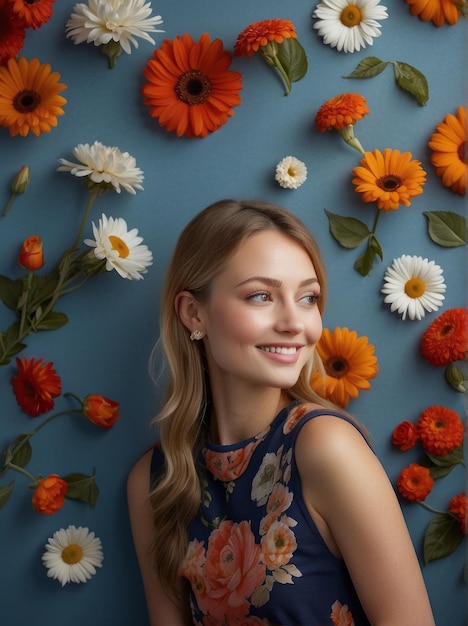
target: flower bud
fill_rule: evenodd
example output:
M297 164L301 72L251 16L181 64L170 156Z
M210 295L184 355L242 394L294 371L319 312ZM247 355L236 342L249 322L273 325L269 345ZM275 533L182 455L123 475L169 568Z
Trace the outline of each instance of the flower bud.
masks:
M18 259L20 266L27 270L31 270L32 271L40 269L44 265L43 244L40 237L34 235L29 237L23 242Z
M68 483L56 474L51 474L37 483L32 499L33 508L36 512L51 515L55 513L62 508L68 487Z
M445 377L447 381L455 390L460 392L464 394L467 390L466 384L467 380L462 369L454 362L453 362L446 366L445 373Z
M30 179L30 170L28 166L23 166L17 174L13 179L11 183L11 189L13 193L17 194L21 194L25 192L29 185Z
M415 425L406 420L397 425L393 431L392 436L392 443L400 448L401 451L405 451L410 449L414 447L418 439L418 434L417 436Z
M102 395L92 394L87 396L86 396L83 402L83 413L87 419L96 425L104 429L110 429L115 424L119 417L119 403L104 397Z

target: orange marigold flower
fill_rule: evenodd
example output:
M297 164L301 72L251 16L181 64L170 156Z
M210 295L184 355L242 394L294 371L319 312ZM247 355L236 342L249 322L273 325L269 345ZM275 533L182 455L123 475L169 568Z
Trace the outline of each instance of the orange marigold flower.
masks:
M62 508L68 487L68 483L56 474L51 474L38 482L32 497L32 501L33 507L36 512L48 515L54 514Z
M315 124L318 131L323 132L333 129L339 130L347 126L355 124L359 120L363 119L364 116L371 112L367 106L365 98L359 94L353 93L345 93L336 96L325 102L319 109L315 118Z
M234 48L234 56L245 56L250 58L262 47L273 41L280 44L287 38L297 38L294 25L290 20L277 18L253 23L246 27L238 36Z
M372 388L368 380L376 377L379 368L373 345L368 343L368 338L364 336L358 337L357 333L346 328L336 327L332 333L329 329L324 329L316 348L324 366L325 372L325 377L319 372L313 372L310 381L311 385L315 392L342 407L347 406L350 398L356 398L361 390L366 390Z
M431 364L435 366L443 366L458 360L464 360L467 349L467 334L468 314L466 308L451 308L444 312L432 322L424 333L421 340L421 352L425 359Z
M434 485L434 481L430 474L429 469L416 463L412 463L407 467L402 470L397 480L397 487L401 496L411 501L423 501L430 493Z
M466 493L462 492L452 498L449 504L448 509L451 513L457 517L459 521L461 530L463 534L466 534L467 530L468 504Z
M406 0L407 4L410 5L410 10L412 15L418 16L421 21L432 21L438 28L447 23L451 25L456 23L462 13L462 7L464 0L458 3L454 0Z
M399 209L400 203L409 206L412 198L422 193L427 173L422 169L420 160L412 160L411 152L402 152L386 148L383 153L378 150L371 152L366 152L364 158L360 161L362 165L354 168L352 181L356 188L356 192L362 193L362 201L367 202L376 202L378 208L386 212Z
M5 0L0 0L0 65L4 65L8 59L16 57L24 45L25 33L25 29L18 20L16 15L12 10L11 4Z
M466 152L466 143L467 139L466 126L466 116L465 107L459 106L456 115L447 114L442 122L437 125L436 132L432 134L428 145L431 150L431 162L435 168L437 176L441 177L443 185L462 195L465 194L467 173Z
M413 448L418 440L418 435L416 431L415 425L411 422L407 421L403 421L394 428L392 435L392 443L400 448L401 451L406 451L409 449Z
M61 394L61 380L53 366L52 362L44 363L43 359L39 359L23 357L22 358L16 357L17 373L11 381L16 399L18 404L24 412L33 417L36 417L53 409L54 405L54 398Z
M159 124L179 137L185 135L190 138L197 137L204 137L210 132L216 131L234 114L232 108L240 104L241 100L239 93L242 87L241 73L228 70L232 60L230 53L224 50L222 41L218 38L212 41L207 33L203 33L196 44L188 33L177 37L173 40L165 39L159 49L154 51L153 56L144 68L144 75L148 82L143 85L142 90L145 104L150 107L150 116L158 118Z
M19 265L26 270L34 271L43 267L44 263L43 244L41 238L38 236L33 235L24 240L22 244L18 258Z
M83 403L83 413L87 419L96 425L104 429L109 429L116 423L119 418L119 403L104 397L101 395L91 394L86 396Z
M11 0L12 9L17 16L17 17L26 28L32 27L34 29L38 28L52 17L53 13L53 7L55 0Z
M457 412L444 406L438 405L434 405L425 409L420 415L416 423L416 431L425 450L431 454L440 455L442 456L448 454L463 443L465 429L463 422Z
M58 82L60 75L56 72L51 72L51 67L48 63L41 64L38 59L34 58L30 61L23 57L9 59L6 66L0 68L0 125L8 128L11 136L19 135L26 136L30 131L38 137L42 132L50 132L51 128L57 126L57 117L64 113L62 106L67 102L65 98L58 94L66 88L66 85Z

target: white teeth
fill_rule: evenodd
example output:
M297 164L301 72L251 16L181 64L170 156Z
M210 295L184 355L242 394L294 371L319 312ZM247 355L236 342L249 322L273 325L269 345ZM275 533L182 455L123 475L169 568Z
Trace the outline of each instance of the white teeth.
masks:
M285 347L263 346L262 345L261 349L267 352L283 354L293 354L297 351L295 347L291 347L289 348Z

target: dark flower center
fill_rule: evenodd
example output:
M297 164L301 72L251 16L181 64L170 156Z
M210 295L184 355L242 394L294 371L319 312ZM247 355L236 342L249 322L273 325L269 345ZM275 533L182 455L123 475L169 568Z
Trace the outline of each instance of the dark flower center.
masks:
M347 374L349 370L349 366L348 362L344 357L340 356L333 356L324 363L326 374L334 378L343 378Z
M193 70L184 73L179 79L178 83L175 89L179 99L190 105L201 104L210 96L212 89L211 83L208 77L198 70Z
M440 331L440 335L441 337L445 337L451 334L454 330L454 328L452 324L445 324L443 328Z
M389 174L384 176L383 176L376 181L376 183L379 187L385 191L395 191L401 186L402 182L401 178L398 176Z
M16 94L13 100L13 105L16 111L20 113L28 113L34 111L39 105L41 101L40 93L26 89L21 91Z
M458 148L458 155L460 159L463 163L466 163L466 147L465 142L461 142Z

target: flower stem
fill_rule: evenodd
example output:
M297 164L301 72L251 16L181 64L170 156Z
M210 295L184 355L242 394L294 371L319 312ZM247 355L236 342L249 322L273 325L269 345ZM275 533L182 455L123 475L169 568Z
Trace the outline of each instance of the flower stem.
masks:
M281 75L285 84L285 93L286 97L290 93L291 89L291 82L283 66L280 62L277 55L276 54L273 58L274 66L277 68Z
M72 246L72 250L73 249L77 248L90 214L93 205L98 194L98 190L90 191L90 194L86 208L78 231Z
M445 514L446 512L436 509L432 507L425 502L421 501L418 501L421 506L429 511L433 513L440 514Z
M376 234L377 227L379 223L382 213L383 212L379 209L377 209L376 215L374 221L372 232L372 234Z
M2 216L6 216L12 206L17 194L14 192L13 192L9 200L2 213Z
M18 334L21 338L24 334L24 327L26 319L27 311L28 298L31 287L33 277L33 273L30 269L27 276L26 284L24 296L24 301L22 305L21 312L19 330Z
M9 462L5 465L7 465L8 469L11 469L20 473L24 475L30 479L33 483L37 482L35 477L29 472L23 468L10 462Z

